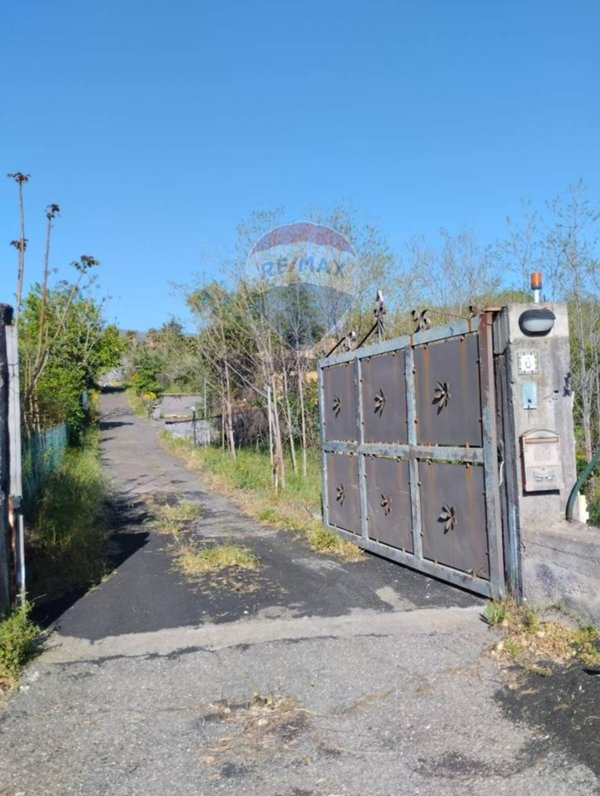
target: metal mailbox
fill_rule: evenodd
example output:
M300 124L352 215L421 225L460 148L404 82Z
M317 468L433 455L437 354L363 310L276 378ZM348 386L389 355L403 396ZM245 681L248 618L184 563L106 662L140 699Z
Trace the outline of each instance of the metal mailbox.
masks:
M521 435L521 449L524 475L523 482L525 492L557 491L564 487L560 453L560 437L556 432L548 429L533 429Z

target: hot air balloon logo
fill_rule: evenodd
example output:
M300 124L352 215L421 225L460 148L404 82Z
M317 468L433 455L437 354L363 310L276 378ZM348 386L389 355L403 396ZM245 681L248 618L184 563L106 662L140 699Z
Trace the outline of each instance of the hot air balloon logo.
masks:
M354 300L352 292L352 276L356 261L355 251L349 241L338 232L328 227L310 222L296 222L275 228L263 236L254 244L248 259L257 280L259 293L257 304L276 332L295 348L310 348L326 335L339 328Z

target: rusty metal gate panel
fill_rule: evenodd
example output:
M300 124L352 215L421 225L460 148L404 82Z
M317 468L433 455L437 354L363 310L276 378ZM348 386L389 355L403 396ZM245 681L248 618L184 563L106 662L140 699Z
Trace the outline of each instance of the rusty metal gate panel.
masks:
M360 534L359 486L358 461L356 456L344 454L330 454L327 456L328 486L326 497L330 524L339 529L355 534Z
M413 548L411 519L411 504L409 470L408 461L369 456L365 461L365 474L368 512L367 517L369 538L377 542L407 551L412 554Z
M405 368L405 357L403 351L394 351L388 354L361 360L361 384L364 415L364 438L366 442L387 442L408 443L407 422Z
M325 525L370 551L487 596L500 597L505 594L504 565L500 514L492 326L492 312L483 313L479 318L425 331L322 359L318 364L321 435L323 455L323 516Z
M477 334L473 334L416 347L414 351L417 428L417 437L419 444L471 446L481 446L482 442L478 338Z
M358 433L356 407L356 367L354 362L345 362L340 365L325 369L323 373L323 397L322 408L326 438L329 441L356 441Z
M420 462L419 468L422 526L423 554L425 558L484 579L489 579L489 571L483 467L477 465L430 462Z

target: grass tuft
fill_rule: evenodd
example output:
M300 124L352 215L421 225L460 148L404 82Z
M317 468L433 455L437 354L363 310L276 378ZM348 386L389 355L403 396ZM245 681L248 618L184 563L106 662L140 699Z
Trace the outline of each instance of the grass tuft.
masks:
M340 537L332 531L324 527L321 523L313 522L307 530L306 535L310 548L316 552L333 554L347 561L359 561L364 557L360 548L356 545Z
M564 665L576 661L592 667L600 667L600 629L590 626L570 627L556 621L546 621L540 616L540 612L528 606L520 605L511 600L500 602L491 602L486 605L484 616L489 623L500 628L504 637L497 643L492 651L492 655L505 663L515 663L524 668L542 674L548 674L549 670L539 663L548 663Z
M163 505L154 504L149 507L155 518L153 525L160 533L172 535L176 540L185 526L200 519L202 515L201 505L190 501L184 501L174 505L167 504Z
M0 691L15 687L21 670L32 657L36 654L39 629L29 618L29 604L16 609L4 620L0 622Z
M503 623L506 617L507 607L505 602L499 602L491 600L485 605L484 616L489 625L495 626Z
M219 545L215 545L199 550L189 546L183 547L177 554L178 562L181 569L187 576L196 577L208 573L216 572L226 569L234 568L254 570L258 568L259 560L251 549L233 544L224 543Z
M251 549L230 543L214 544L201 548L191 532L189 525L202 517L202 507L197 503L184 501L176 504L149 502L148 509L153 517L152 524L159 533L168 534L172 537L170 549L177 567L187 578L196 579L209 574L217 574L225 571L225 577L219 578L220 585L234 591L251 591L255 586L235 579L235 572L241 570L257 570L260 561Z

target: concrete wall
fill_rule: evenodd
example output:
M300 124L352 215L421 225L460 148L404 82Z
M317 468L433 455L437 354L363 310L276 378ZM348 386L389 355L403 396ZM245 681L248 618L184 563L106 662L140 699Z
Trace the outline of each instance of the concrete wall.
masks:
M153 413L153 418L158 419L165 417L172 417L187 418L192 416L192 408L195 408L197 415L202 415L203 397L199 394L169 394L165 393L158 398Z
M218 442L220 436L220 432L213 421L195 420L195 441L197 445L205 445ZM186 438L190 441L194 441L194 422L191 420L167 420L165 423L165 430L174 437Z
M560 605L579 615L585 622L600 625L600 529L591 528L581 523L565 524L561 526L539 530L529 530L524 538L525 552L523 563L523 577L526 588L525 595L528 602L536 606Z

